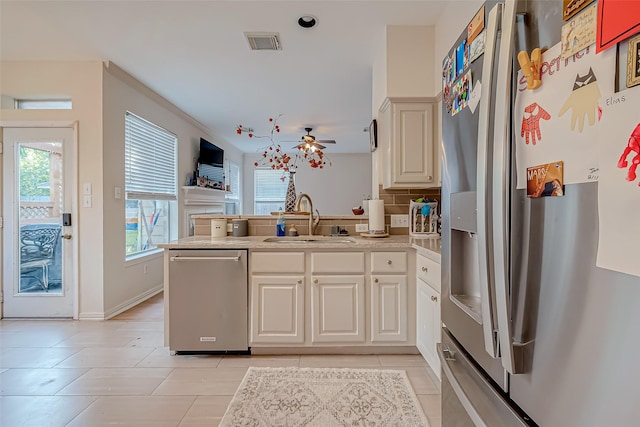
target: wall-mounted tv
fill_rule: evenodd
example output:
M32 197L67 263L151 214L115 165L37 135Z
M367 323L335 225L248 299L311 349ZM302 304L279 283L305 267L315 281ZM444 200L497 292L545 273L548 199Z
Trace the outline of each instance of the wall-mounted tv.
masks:
M219 167L223 167L224 159L224 150L202 138L200 140L200 151L198 161L198 163L203 164Z

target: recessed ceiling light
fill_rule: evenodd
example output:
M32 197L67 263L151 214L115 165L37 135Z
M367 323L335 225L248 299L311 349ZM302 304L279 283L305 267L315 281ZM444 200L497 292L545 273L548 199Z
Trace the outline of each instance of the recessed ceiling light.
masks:
M298 25L303 28L307 28L306 29L314 27L317 23L317 18L311 15L302 15L298 20Z

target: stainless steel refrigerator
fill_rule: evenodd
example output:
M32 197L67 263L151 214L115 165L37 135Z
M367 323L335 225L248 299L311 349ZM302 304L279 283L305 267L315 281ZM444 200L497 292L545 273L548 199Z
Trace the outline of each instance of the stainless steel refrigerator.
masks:
M511 113L514 102L512 95L517 51L554 46L560 39L563 1L509 1L485 4L485 51L481 57L469 65L474 80L482 79L482 94L477 111L465 108L453 116L443 100L442 201L442 311L443 331L439 354L442 364L442 426L484 425L489 426L533 425L548 426L639 426L640 418L640 278L596 267L598 236L597 183L565 185L564 197L527 198L525 190L516 190L514 139ZM467 35L465 28L451 51L452 55Z

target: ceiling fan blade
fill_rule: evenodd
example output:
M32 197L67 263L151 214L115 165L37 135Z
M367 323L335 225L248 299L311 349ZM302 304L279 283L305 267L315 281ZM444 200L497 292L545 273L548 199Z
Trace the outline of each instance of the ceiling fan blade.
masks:
M336 141L334 140L315 140L316 143L327 144L336 144Z

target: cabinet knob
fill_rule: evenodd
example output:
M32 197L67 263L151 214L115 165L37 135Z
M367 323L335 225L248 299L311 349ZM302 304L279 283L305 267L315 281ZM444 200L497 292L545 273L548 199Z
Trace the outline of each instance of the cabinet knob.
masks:
M318 283L318 279L316 278L317 279L313 279L313 283L317 284Z
M422 267L421 270L426 273L428 270L428 268L426 267Z
M392 260L388 260L387 263L389 265L393 264L392 263Z
M429 176L427 177L430 182L432 180L432 176Z
M379 281L378 277L377 279L376 277L374 280L375 283L378 283Z
M430 297L433 302L437 302L438 300L437 296L432 296Z
M302 280L297 280L297 284L302 284Z

